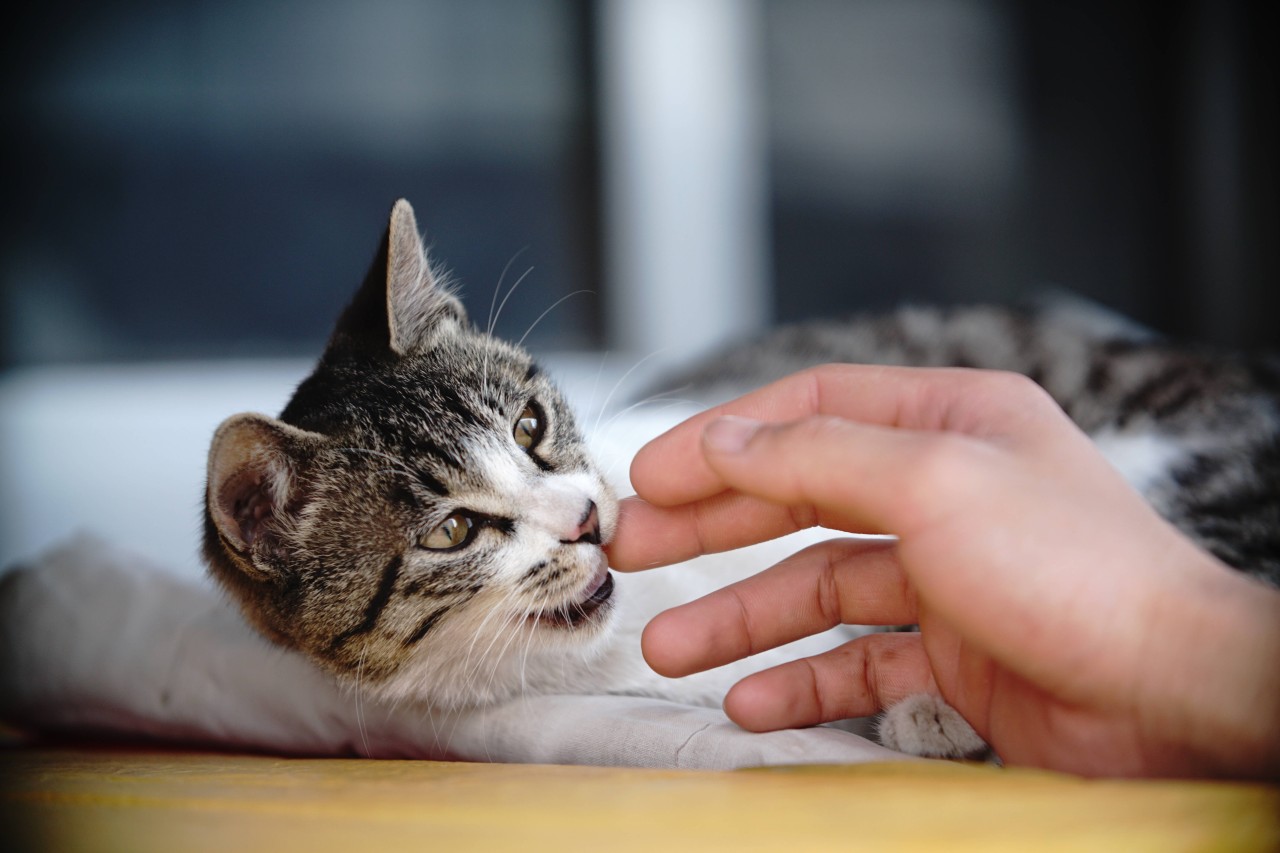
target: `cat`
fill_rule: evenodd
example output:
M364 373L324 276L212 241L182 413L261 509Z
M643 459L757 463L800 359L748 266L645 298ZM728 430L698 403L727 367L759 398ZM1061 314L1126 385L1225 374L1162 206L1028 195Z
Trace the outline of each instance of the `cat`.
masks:
M313 373L302 382L278 418L252 413L231 416L216 429L209 451L203 550L210 572L255 628L275 642L298 651L374 698L455 708L501 702L522 693L619 694L663 697L700 705L718 705L739 667L673 682L652 672L640 658L638 636L646 620L665 606L709 591L723 582L689 573L659 571L619 577L609 570L602 545L612 537L618 518L616 490L595 462L562 394L526 352L472 327L461 304L427 262L412 208L402 200L395 205L372 268L338 323Z
M617 489L601 471L564 397L527 353L472 326L460 302L428 262L412 207L397 201L369 273L339 320L313 373L303 381L278 418L249 413L229 417L216 429L209 452L203 549L210 572L256 629L376 698L456 708L503 702L523 693L627 694L718 706L729 686L748 672L829 648L867 629L850 626L699 675L671 681L651 672L640 656L638 633L651 615L767 565L760 557L713 576L681 568L616 576L603 551L618 525ZM1197 361L1174 353L1131 327L1084 318L983 309L949 314L919 309L886 319L784 329L674 378L684 392L711 401L819 361L885 361L1023 369L1042 381L1161 509L1222 559L1276 581L1275 500L1260 481L1276 468L1275 368L1271 362ZM938 698L920 694L887 711L878 732L885 745L919 754L956 756L978 754L986 746L958 714ZM1219 390L1202 398L1201 385Z

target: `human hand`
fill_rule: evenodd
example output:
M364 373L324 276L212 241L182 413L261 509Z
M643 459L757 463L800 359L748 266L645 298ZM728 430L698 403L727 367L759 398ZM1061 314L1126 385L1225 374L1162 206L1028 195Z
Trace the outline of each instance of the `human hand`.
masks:
M1103 775L1276 774L1280 761L1276 723L1280 713L1280 595L1231 572L1160 519L1040 389L1021 377L982 371L830 366L798 374L689 420L640 451L631 474L640 498L626 501L611 553L613 567L631 571L734 548L814 525L851 532L896 534L891 546L839 539L807 549L766 572L656 617L642 638L645 657L660 674L678 676L713 667L839 624L919 624L919 634L883 633L862 637L828 653L760 672L736 684L725 699L726 713L746 729L767 730L871 714L920 691L943 695L1007 761Z

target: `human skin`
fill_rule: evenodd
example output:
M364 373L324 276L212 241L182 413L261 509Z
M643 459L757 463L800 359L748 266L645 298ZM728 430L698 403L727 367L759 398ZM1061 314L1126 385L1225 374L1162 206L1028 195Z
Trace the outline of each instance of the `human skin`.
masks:
M1098 776L1280 776L1280 593L1222 565L1159 517L1042 390L1023 377L995 372L839 365L807 370L693 418L650 443L634 459L631 478L639 496L624 501L617 535L609 547L612 566L623 571L647 569L742 546L815 525L838 531L895 534L896 543L839 538L807 549L753 577L655 617L643 634L643 652L655 671L673 678L710 668L839 624L919 625L919 633L878 633L856 639L830 652L766 670L740 681L725 698L725 713L746 729L762 731L872 714L918 691L941 694L1007 762Z

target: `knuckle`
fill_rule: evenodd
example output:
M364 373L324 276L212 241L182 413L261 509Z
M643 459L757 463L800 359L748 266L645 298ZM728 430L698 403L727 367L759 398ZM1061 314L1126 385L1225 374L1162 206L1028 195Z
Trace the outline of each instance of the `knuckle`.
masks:
M841 441L847 431L847 423L837 416L817 414L809 416L784 428L784 431L789 431L799 447L806 447Z
M1026 375L1010 371L982 371L978 378L985 398L1007 407L1023 410L1047 406L1056 407L1051 397L1043 387Z
M727 587L725 591L731 598L733 603L737 626L739 642L745 657L752 657L762 650L757 643L758 629L752 616L752 609L744 599L738 587Z
M692 520L691 529L695 543L696 554L704 554L709 553L713 533L717 528L716 522L709 512L708 502L699 501L692 504Z
M818 511L812 504L804 503L786 505L786 509L792 529L796 531L806 530L819 525Z
M816 579L815 587L816 597L815 606L824 625L829 627L842 624L842 611L840 589L836 573L835 558L838 552L828 546L819 551L821 563Z
M845 364L835 363L824 363L804 369L801 373L812 381L822 382L834 378L838 378L848 373L849 366Z

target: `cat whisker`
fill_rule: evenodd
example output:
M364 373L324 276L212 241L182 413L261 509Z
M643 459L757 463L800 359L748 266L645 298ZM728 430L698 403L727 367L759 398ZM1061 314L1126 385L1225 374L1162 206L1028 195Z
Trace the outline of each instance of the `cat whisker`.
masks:
M648 361L665 352L667 348L660 348L642 357L626 371L616 382L597 411L597 416L594 431L598 431L600 422L617 392L631 375Z
M597 425L597 430L607 430L618 419L645 406L663 404L657 411L661 412L681 405L696 406L696 401L688 398L673 397L664 392L638 401L622 409L610 416L608 420L602 425ZM681 388L669 393L687 389Z
M530 614L520 608L509 605L503 608L508 615L501 632L507 639L502 648L494 658L495 663L490 675L490 686L502 662L506 660L513 644L518 644L521 656L520 673L521 693L528 687L525 677L528 655L536 630L534 625L545 609L545 604L540 604L537 611L533 613L534 620L527 619ZM508 590L506 598L514 603L517 596L517 590Z
M495 314L495 307L498 295L501 290L507 274L514 263L529 247L524 246L513 254L504 267L500 275L491 300L486 334L491 335L493 334L501 308L500 306ZM523 276L512 286L511 293L518 286L525 276ZM526 271L525 275L532 271L532 266L529 271ZM503 302L505 306L505 297Z
M519 277L508 292L503 297L501 304L497 305L496 312L494 307L506 276L513 263L527 250L527 246L517 251L508 261L500 275L492 296L487 327L485 335L492 336L503 308L509 298L523 281L532 271L532 267ZM481 376L481 388L487 392L489 388L489 370L491 359L491 353L486 350L482 363Z
M530 615L534 618L523 621L518 630L522 643L520 673L521 694L524 695L528 689L527 675L529 655L532 649L536 632L536 624L546 610L546 602L540 602L536 611Z
M357 726L363 747L363 757L368 758L372 757L368 739L368 735L363 706L364 685L362 679L367 647L366 643L362 645L356 668L355 702Z
M499 670L508 657L508 653L513 644L517 643L526 627L524 619L517 614L511 612L501 630L494 638L495 643L500 637L505 639L500 650L491 657L493 664L490 669L489 677L485 687L492 691L492 686L498 675ZM524 685L522 676L521 682L522 690Z
M525 631L529 629L529 624L527 620L528 613L521 608L508 606L503 608L507 615L502 630L499 635L507 639L502 648L495 657L495 666L491 672L490 679L490 685L497 672L497 666L506 659L509 650L514 643L518 642ZM510 600L514 600L517 596L515 590L511 590L506 597Z
M581 289L567 294L556 301L539 315L528 328L516 344L517 347L521 347L528 336L545 317L561 304L571 298L578 295L594 293L594 291L587 289Z
M498 305L496 313L491 318L488 331L488 334L492 335L494 329L507 302L518 288L536 268L530 266L517 279ZM516 259L513 257L512 262Z
M489 694L498 670L502 662L501 655L493 655L493 645L507 633L509 625L508 619L504 617L503 621L497 625L489 638L489 643L481 653L476 656L474 662L470 662L470 655L460 670L469 695L480 696ZM483 683L486 689L480 689Z
M610 417L603 425L597 424L594 431L591 435L595 437L603 436L611 427L617 419L646 405L664 404L655 409L655 413L659 414L670 409L682 406L697 405L692 401L681 398L666 398L660 395L635 403ZM612 457L602 470L602 474L606 480L610 480L620 464L629 464L630 460L611 453Z
M447 746L441 744L440 719L440 715L433 709L427 709L426 716L431 728L432 734L432 741L436 755L442 756L447 754Z
M478 674L488 658L494 644L502 634L507 624L512 618L512 609L506 604L514 595L514 590L503 591L502 599L489 609L482 621L473 633L467 652L460 666L462 673L470 670L473 674L468 681L473 684L478 683ZM502 622L494 628L489 644L479 655L473 670L470 663L472 656L476 651L477 645L486 633L485 629L492 618L500 614Z
M597 399L599 387L606 361L608 357L608 352L602 352L600 358L596 373L593 379L591 390L587 398L591 400ZM598 423L600 413L597 412L596 422Z

